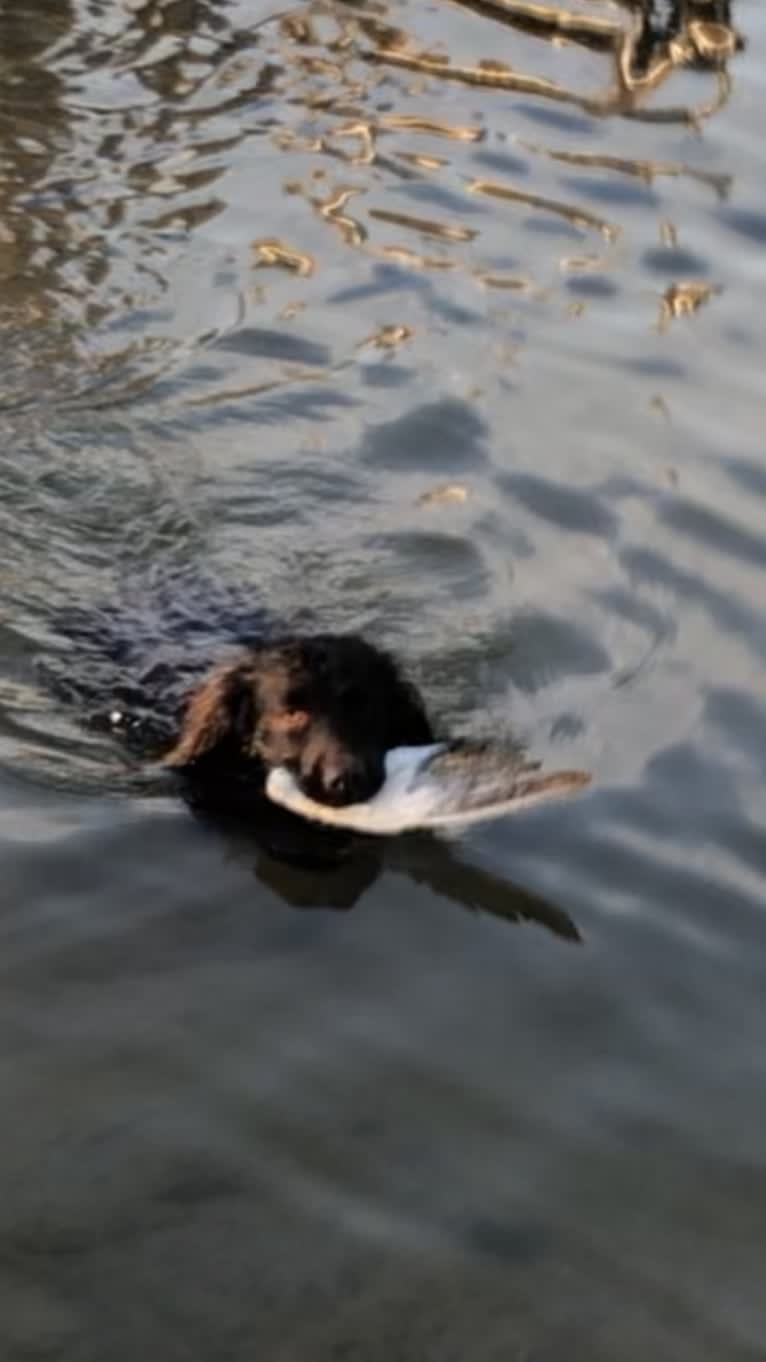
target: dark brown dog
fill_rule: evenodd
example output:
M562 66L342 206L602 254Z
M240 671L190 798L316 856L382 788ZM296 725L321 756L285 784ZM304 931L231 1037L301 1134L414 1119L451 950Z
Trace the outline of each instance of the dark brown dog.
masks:
M228 780L262 783L269 768L284 765L292 770L306 794L322 802L339 805L363 801L374 795L385 780L384 761L387 750L398 746L427 744L435 738L421 698L390 656L355 636L320 635L285 639L257 646L213 670L192 693L185 712L178 741L164 759L165 764L181 770L199 788L225 785Z

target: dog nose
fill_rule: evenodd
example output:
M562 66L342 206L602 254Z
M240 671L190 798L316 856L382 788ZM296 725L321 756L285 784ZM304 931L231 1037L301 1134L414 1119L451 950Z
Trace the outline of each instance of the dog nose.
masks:
M376 780L367 763L360 759L340 766L333 762L324 762L317 773L318 779L313 782L321 792L317 796L321 801L336 806L362 802L371 797L380 782Z
M353 797L352 782L347 773L340 773L323 782L327 797L330 802L338 805L351 802Z
M301 773L300 783L305 793L318 802L338 807L366 801L374 795L383 783L384 779L383 761L372 755L355 752L325 750L317 756Z
M336 806L352 802L351 784L347 771L335 763L319 759L304 775L301 784L306 794L318 802Z

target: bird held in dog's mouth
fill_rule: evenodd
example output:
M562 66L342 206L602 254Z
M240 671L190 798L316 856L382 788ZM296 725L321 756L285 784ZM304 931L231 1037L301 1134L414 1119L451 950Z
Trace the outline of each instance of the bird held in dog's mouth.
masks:
M363 802L332 806L313 799L302 790L293 773L285 767L275 767L266 775L265 792L272 801L309 820L370 835L389 836L420 828L456 828L504 816L552 799L579 792L591 782L590 774L582 770L541 771L539 763L529 761L517 748L495 743L459 741L390 749L385 758L385 781L374 796Z

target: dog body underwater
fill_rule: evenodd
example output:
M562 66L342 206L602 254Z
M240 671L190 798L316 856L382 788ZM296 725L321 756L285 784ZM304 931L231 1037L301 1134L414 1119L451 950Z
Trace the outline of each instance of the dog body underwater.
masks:
M307 796L333 806L362 802L374 796L384 782L386 753L393 748L429 744L436 736L423 701L391 655L355 634L315 632L302 624L288 632L243 592L191 569L162 571L128 582L112 601L72 605L55 622L61 646L38 660L44 686L76 712L88 727L111 734L139 763L153 762L178 775L182 793L196 810L253 821L291 817L267 801L263 790L270 769L287 767Z
M139 594L131 612L118 607L94 612L78 606L61 624L68 643L68 663L44 670L58 695L76 703L90 724L121 739L149 770L176 773L188 804L203 817L244 823L262 847L281 859L334 861L362 837L481 821L584 788L590 778L584 771L542 771L515 746L499 742L469 743L437 735L418 691L390 654L355 634L282 632L227 597L206 615L199 608L205 596L179 610Z

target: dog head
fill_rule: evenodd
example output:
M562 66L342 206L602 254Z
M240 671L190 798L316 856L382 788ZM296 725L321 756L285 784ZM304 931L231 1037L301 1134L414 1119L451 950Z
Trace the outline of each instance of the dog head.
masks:
M432 730L417 691L403 679L395 662L385 653L354 636L322 635L268 644L214 670L190 698L178 742L165 759L165 764L182 769L214 765L219 776L228 763L251 760L268 768L284 764L294 772L303 790L319 802L340 805L364 801L376 793L385 779L384 757L391 747L431 742Z

